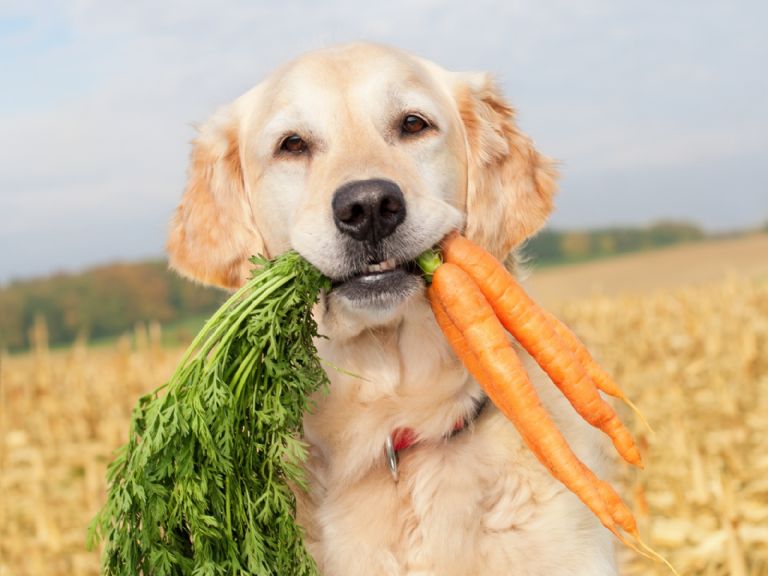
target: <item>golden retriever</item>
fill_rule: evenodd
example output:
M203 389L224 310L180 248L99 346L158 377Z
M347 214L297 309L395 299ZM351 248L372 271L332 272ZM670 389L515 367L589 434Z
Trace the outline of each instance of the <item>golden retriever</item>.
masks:
M235 289L249 277L249 255L260 253L271 257L294 248L334 281L315 309L321 333L329 338L317 341L321 358L342 370L329 370L331 393L317 397L317 408L305 417L304 430L311 452L306 467L310 492L297 491L298 513L310 549L324 575L408 576L495 575L598 576L616 574L611 537L581 502L545 471L507 420L483 399L483 393L450 351L430 312L423 281L411 265L414 258L456 228L502 259L542 226L552 207L556 173L552 161L535 150L530 139L516 128L514 112L486 73L451 73L432 63L397 50L372 44L354 44L310 53L285 66L209 119L194 142L188 186L172 221L168 246L172 267L202 282ZM606 468L603 443L596 432L580 420L526 355L522 355L548 409L576 452L598 474Z

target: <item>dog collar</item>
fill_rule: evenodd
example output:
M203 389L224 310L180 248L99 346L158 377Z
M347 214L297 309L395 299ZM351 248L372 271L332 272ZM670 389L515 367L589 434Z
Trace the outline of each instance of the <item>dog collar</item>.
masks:
M414 429L407 427L400 427L392 431L385 441L385 452L388 466L394 481L397 482L399 478L398 467L398 453L416 444L419 440L418 436ZM474 400L474 408L471 414L464 418L460 418L455 422L454 427L443 437L447 440L453 437L465 429L480 416L481 413L488 403L488 397L484 394L479 398Z

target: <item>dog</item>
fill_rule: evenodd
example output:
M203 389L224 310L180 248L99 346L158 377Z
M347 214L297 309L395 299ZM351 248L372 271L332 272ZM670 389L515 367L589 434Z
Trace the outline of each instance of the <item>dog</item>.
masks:
M486 401L482 391L454 356L433 317L425 295L425 283L413 265L414 258L457 229L502 260L542 227L552 209L557 169L516 126L515 113L487 73L452 73L433 63L389 47L360 43L310 52L283 67L206 121L193 145L188 183L170 226L168 249L171 267L200 282L235 289L249 278L251 254L272 257L293 248L333 281L316 306L315 315L322 338L317 341L319 354L329 366L330 392L316 396L316 408L304 417L309 490L296 489L297 518L304 530L308 548L324 576L433 576L486 575L607 576L617 574L611 535L573 494L554 479L526 447L512 424ZM601 476L608 468L605 444L596 431L580 419L528 356L519 352L544 404L580 459Z

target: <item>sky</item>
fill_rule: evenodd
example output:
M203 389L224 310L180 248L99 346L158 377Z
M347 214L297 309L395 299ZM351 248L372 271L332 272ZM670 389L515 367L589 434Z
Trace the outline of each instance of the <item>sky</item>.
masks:
M492 71L519 112L519 124L542 152L561 160L561 186L551 226L563 228L645 224L660 219L685 219L715 231L754 226L768 221L768 3L759 1L476 0L472 1L398 0L365 4L356 0L209 1L183 0L0 0L0 282L102 263L162 255L168 220L184 188L189 148L198 123L254 85L277 66L307 50L349 41L369 40L401 47L454 70Z

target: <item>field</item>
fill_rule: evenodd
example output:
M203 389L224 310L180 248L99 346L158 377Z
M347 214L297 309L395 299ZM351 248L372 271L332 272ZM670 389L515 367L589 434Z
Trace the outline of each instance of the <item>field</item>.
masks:
M768 575L768 268L768 237L702 244L543 271L533 277L530 288L574 327L642 409L656 433L651 434L624 412L645 449L646 470L638 473L617 465L617 481L637 514L645 540L667 556L682 574L712 576ZM112 451L125 440L130 410L138 395L164 382L182 350L164 347L158 326L141 326L112 346L90 348L82 342L67 350L50 351L43 323L34 332L35 350L26 356L0 356L0 572L1 576L97 575L98 554L84 550L86 526L104 498L104 472ZM623 575L668 574L665 568L620 549Z

